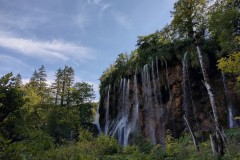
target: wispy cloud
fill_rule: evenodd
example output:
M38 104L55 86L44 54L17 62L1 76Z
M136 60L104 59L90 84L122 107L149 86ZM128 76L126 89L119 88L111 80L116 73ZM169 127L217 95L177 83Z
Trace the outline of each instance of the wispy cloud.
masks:
M70 42L59 40L45 41L41 41L32 39L28 39L13 37L6 37L2 36L4 37L0 37L0 47L2 47L16 51L18 53L28 56L36 57L41 58L47 60L51 59L52 60L58 59L66 61L68 61L72 59L76 60L79 62L81 62L88 59L92 59L93 57L93 50L90 48L77 44Z
M102 0L88 0L88 4L92 6L94 5L100 7L99 14L98 12L99 18L100 21L101 19L103 14L106 10L112 6L112 4L108 3L106 3Z
M130 21L130 20L127 15L124 14L119 12L113 12L114 18L118 24L119 24L127 29L129 29L129 30L133 28L133 26Z
M0 54L0 75L2 76L8 73L13 72L16 74L17 73L21 73L19 72L25 70L23 71L30 70L28 69L32 67L30 67L25 63L24 63L20 60L11 56L2 54L1 52Z
M24 67L29 67L27 65L18 59L7 55L0 55L0 60L1 64L11 62L12 64L16 64L20 65Z
M0 25L3 27L10 29L16 29L20 30L31 29L36 27L41 24L45 23L50 19L42 15L43 10L41 12L37 10L32 10L31 14L27 15L28 14L24 15L21 16L15 13L6 12L0 11ZM42 16L39 16L40 15Z
M102 3L101 8L99 12L99 19L101 19L103 14L106 10L112 6L111 4L103 4Z
M84 31L84 28L87 27L87 26L90 22L88 16L84 13L83 12L77 15L78 16L73 17L73 23L77 25L79 27L80 27L81 30Z
M88 4L93 5L93 4L96 5L100 5L102 1L103 0L87 0L88 2Z

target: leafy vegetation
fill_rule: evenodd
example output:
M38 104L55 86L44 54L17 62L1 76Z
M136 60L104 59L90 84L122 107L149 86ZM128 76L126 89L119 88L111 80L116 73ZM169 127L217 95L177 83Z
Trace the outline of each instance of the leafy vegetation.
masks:
M22 84L20 75L13 77L12 73L7 74L0 79L0 150L0 159L43 159L43 156L48 150L56 148L61 145L64 145L68 142L78 141L79 130L81 127L90 129L93 128L92 123L97 104L93 103L94 93L92 85L84 82L78 82L74 84L73 73L71 67L66 66L62 73L66 76L59 79L56 77L57 82L61 80L59 84L59 92L56 94L56 88L50 87L47 83L45 67L43 65L38 71L34 71L33 75L28 83L24 85Z

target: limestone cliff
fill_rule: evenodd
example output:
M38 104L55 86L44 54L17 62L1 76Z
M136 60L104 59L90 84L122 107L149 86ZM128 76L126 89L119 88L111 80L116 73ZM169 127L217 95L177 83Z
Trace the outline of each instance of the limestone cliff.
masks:
M184 59L182 62L173 64L164 63L160 63L158 59L154 59L151 64L147 64L142 67L141 71L123 78L113 84L109 84L105 89L101 96L99 111L100 115L100 125L104 133L116 137L121 144L124 145L134 143L136 137L139 133L150 140L154 144L159 143L164 145L166 132L169 129L174 137L178 137L183 131L187 131L187 129L182 116L185 115L194 131L209 131L214 128L212 119L211 118L211 108L206 89L202 81L202 75L200 69L188 67ZM233 127L240 124L232 118L239 113L240 107L240 102L239 95L233 92L233 87L227 83L231 78L227 78L219 72L215 68L210 66L208 70L216 99L220 119L225 126L223 127Z

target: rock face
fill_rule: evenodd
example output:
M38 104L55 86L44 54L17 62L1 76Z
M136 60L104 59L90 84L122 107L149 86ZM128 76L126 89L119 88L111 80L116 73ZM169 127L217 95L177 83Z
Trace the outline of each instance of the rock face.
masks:
M154 144L159 143L165 146L165 138L167 130L170 130L174 137L178 137L185 130L187 130L182 116L185 115L189 122L193 130L204 131L208 131L214 128L211 116L211 108L206 88L203 84L202 79L202 75L200 69L189 69L184 61L178 64L171 64L163 63L160 67L158 59L156 59L149 65L143 66L142 71L134 75L130 75L121 79L118 83L110 84L106 88L104 93L101 97L99 110L100 116L99 122L102 130L105 134L113 136L117 138L120 144L124 145L135 143L137 135L140 134L147 138ZM214 67L209 73L214 90L220 119L225 126L234 127L238 126L240 124L235 119L233 122L233 117L239 113L240 103L237 94L232 92L232 87L227 85L227 81L225 77L223 79L221 74Z

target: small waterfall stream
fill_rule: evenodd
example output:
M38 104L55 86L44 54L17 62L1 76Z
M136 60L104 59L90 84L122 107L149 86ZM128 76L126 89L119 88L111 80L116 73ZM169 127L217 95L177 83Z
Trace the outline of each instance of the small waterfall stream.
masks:
M109 105L110 91L110 87L109 85L106 89L107 97L106 98L105 111L106 111L105 116L105 122L106 120L105 124L105 128L104 132L107 136L108 135L109 123Z
M99 111L99 107L98 105L94 119L94 122L93 123L97 126L98 132L99 133L101 133L101 128L99 122L99 118L100 116Z
M183 89L184 93L183 94L183 99L184 97L183 103L186 115L187 120L188 119L188 115L189 111L188 110L190 106L192 106L192 110L193 110L194 117L196 124L197 129L199 130L199 126L196 113L196 110L193 99L191 86L190 83L189 75L188 70L187 57L187 51L184 55L184 57L182 61L183 73ZM189 100L190 98L190 102Z
M150 77L149 69L148 65L144 65L144 67L142 73L142 88L144 103L145 116L146 126L145 131L147 136L151 141L154 144L156 144L155 130L154 115L155 114L153 108L152 93L152 89Z
M232 99L227 88L225 75L222 71L222 77L224 88L225 95L227 100L228 110L228 126L229 128L233 128L237 126L236 120L234 119L233 106Z
M135 73L134 78L134 104L132 120L131 129L134 131L132 132L136 132L138 131L138 127L140 126L138 126L139 114L139 107L138 92L138 85L137 80L137 76Z

